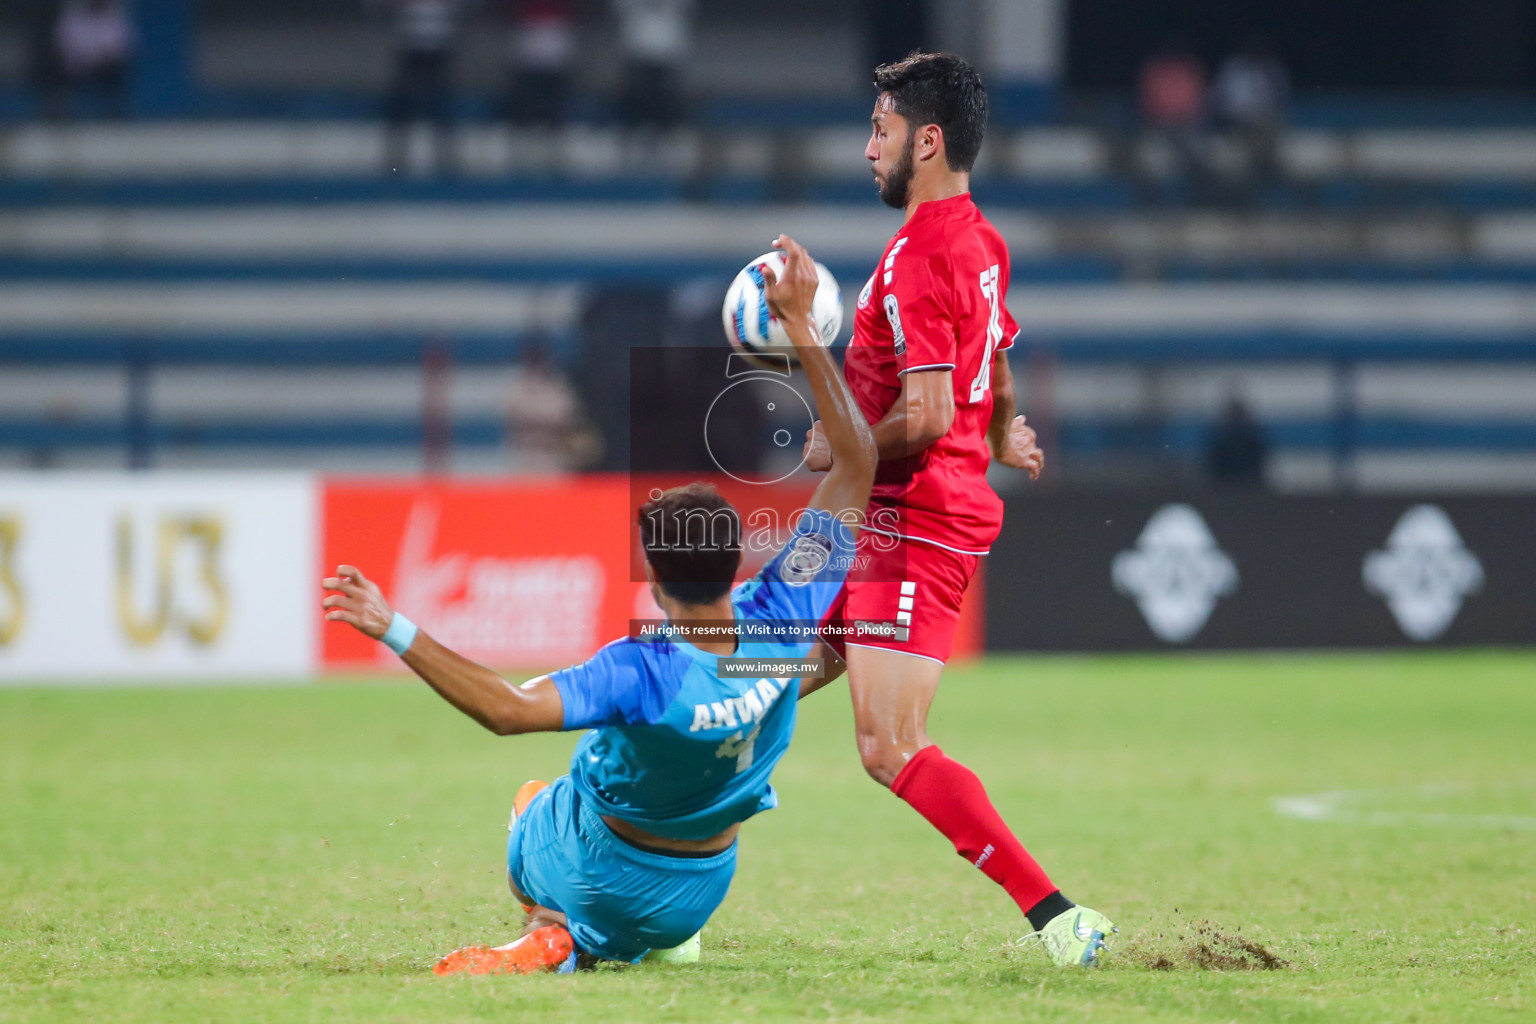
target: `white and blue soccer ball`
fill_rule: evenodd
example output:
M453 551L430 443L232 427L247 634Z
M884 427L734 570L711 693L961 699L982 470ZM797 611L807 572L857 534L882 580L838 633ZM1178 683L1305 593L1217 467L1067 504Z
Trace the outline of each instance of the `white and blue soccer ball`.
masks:
M782 326L770 313L764 294L763 265L771 266L776 276L782 275L785 259L782 253L773 251L754 259L741 270L728 288L722 310L722 318L727 339L740 351L749 355L783 354L796 363L797 357L794 348ZM822 345L830 345L837 337L842 325L843 311L840 289L834 277L819 261L815 265L819 281L812 308L812 314Z

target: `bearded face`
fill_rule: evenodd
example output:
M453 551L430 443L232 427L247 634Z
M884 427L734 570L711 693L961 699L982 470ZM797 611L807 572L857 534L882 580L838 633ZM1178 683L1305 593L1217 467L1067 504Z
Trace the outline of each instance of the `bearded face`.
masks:
M898 209L904 209L907 204L909 190L914 171L915 132L909 128L901 153L894 165L886 175L881 176L877 169L875 175L881 199L887 206Z

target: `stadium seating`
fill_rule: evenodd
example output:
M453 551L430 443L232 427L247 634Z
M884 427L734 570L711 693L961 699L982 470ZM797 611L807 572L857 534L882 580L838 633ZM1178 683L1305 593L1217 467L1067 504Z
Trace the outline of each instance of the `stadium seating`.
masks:
M802 128L706 115L699 127L643 152L616 130L598 126L515 140L507 129L480 121L460 131L461 176L382 172L380 128L357 119L18 126L0 152L0 292L9 314L0 329L0 363L28 368L1 383L0 462L112 465L134 448L162 465L237 462L412 468L420 463L423 353L452 353L450 413L459 466L489 471L507 466L504 396L493 383L532 339L582 373L581 312L588 298L611 286L722 288L730 271L783 227L797 232L839 276L849 301L895 222L873 199L858 126L834 121L851 103L808 112ZM1128 136L1093 126L999 132L977 174L976 193L1009 239L1015 257L1012 305L1026 331L1017 359L1039 373L1031 395L1069 467L1155 461L1185 471L1198 464L1206 424L1228 392L1249 398L1285 465L1452 447L1502 481L1536 479L1536 400L1441 402L1432 375L1406 386L1403 368L1431 365L1491 381L1536 383L1536 325L1519 291L1536 273L1536 129L1520 118L1411 123L1368 105L1300 108L1282 151L1286 177L1231 204L1210 205L1182 182L1141 182L1121 169ZM346 366L368 367L380 398L331 412L285 399L323 368L344 378ZM172 398L187 375L257 375L274 399L224 410ZM1277 470L1282 486L1328 486L1334 472ZM1310 376L1305 402L1275 392L1298 372ZM1169 374L1205 382L1168 398ZM1107 410L1094 392L1120 394L1120 406Z

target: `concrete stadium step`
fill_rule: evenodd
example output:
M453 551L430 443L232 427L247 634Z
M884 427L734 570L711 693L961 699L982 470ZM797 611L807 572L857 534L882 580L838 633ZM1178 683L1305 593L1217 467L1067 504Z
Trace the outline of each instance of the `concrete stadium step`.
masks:
M1306 283L1092 284L1015 284L1008 302L1028 342L1058 346L1076 358L1137 358L1206 358L1251 352L1255 358L1315 357L1318 352L1336 351L1366 358L1452 357L1524 358L1536 340L1536 296L1521 286L1473 284L1342 284ZM0 283L0 353L51 335L140 336L166 341L227 335L230 342L253 338L264 344L306 335L517 335L532 332L566 334L575 328L587 290L578 285L521 286L482 282L288 281L254 282L91 282L44 280ZM844 281L845 333L858 298L852 281Z
M67 124L26 123L6 131L0 148L0 178L86 181L386 177L384 125L373 121L229 121ZM578 125L552 132L476 124L458 126L453 137L462 175L472 178L543 174L592 179L645 175L666 178L754 176L791 172L813 179L869 178L863 151L868 128L856 121L845 126L733 131L728 127L679 129L658 140L641 141L614 127ZM1391 181L1536 183L1536 130L1526 127L1462 129L1293 130L1282 137L1280 159L1287 173L1301 180L1358 179ZM1113 176L1119 158L1155 166L1161 161L1156 140L1133 140L1126 155L1122 136L1081 126L1001 131L983 153L982 174L1031 181L1088 182ZM1212 134L1212 156L1219 164L1232 144ZM425 134L414 142L420 151L429 145Z
M246 261L359 260L374 263L494 261L531 268L548 265L574 277L671 264L731 273L783 231L794 234L846 281L863 277L900 222L897 215L877 205L768 204L739 206L682 203L582 202L376 202L110 206L59 204L0 209L0 260L49 259ZM1059 260L1112 261L1154 277L1163 263L1183 261L1191 266L1278 268L1288 263L1329 262L1429 269L1447 263L1480 264L1536 265L1536 213L1513 212L1473 216L1430 211L1344 215L1322 212L1165 211L1093 215L1053 215L988 206L989 216L1008 242L1016 264L1041 266Z
M574 286L519 287L470 283L391 283L153 284L79 284L43 281L0 285L0 307L5 313L0 335L25 335L29 332L100 332L124 334L193 335L226 332L272 335L336 332L564 332L574 324L578 311L578 291Z
M51 209L0 212L0 253L21 256L105 255L226 257L363 256L408 259L468 257L544 260L687 258L719 260L734 273L745 261L769 248L779 232L793 233L824 261L850 260L868 268L901 223L898 214L874 205L862 210L801 206L776 206L727 209L681 205L623 204L378 204L239 206L185 209ZM1007 212L996 220L1019 256L1044 251L1043 221Z

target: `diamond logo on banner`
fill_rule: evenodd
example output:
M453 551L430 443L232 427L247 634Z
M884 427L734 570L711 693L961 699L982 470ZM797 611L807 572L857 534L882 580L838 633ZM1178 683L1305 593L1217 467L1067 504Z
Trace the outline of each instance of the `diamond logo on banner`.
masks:
M1412 507L1402 515L1389 536L1385 549L1367 553L1362 566L1362 577L1366 590L1384 599L1403 633L1412 640L1426 642L1438 638L1451 625L1468 595L1480 590L1485 575L1477 558L1466 548L1448 515L1439 507L1425 504Z
M1138 537L1135 547L1116 554L1112 564L1112 579L1117 591L1133 598L1155 636L1168 643L1182 643L1196 636L1208 621L1218 598L1235 592L1239 578L1235 564L1219 547L1200 513L1188 504L1169 504L1154 513Z

